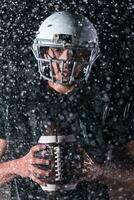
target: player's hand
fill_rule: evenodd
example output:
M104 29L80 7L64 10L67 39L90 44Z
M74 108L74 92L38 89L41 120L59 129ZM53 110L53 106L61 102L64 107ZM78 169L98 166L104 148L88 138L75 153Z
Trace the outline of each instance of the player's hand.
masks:
M41 144L37 144L39 145L33 146L30 150L28 154L27 154L23 157L15 161L17 162L16 174L22 177L28 177L40 185L44 185L45 184L44 181L39 177L44 177L49 176L49 172L45 170L41 169L38 168L38 165L49 165L49 161L42 158L39 158L35 156L36 153L45 149L45 145Z
M92 181L101 179L101 178L103 174L103 168L100 166L102 165L100 165L91 159L89 155L84 151L83 155L84 154L83 170L83 177L84 175L87 181Z
M100 180L103 174L103 170L102 166L97 163L91 159L91 157L86 153L84 149L82 149L79 145L79 151L83 158L83 162L82 173L79 178L77 183L85 180L88 181Z

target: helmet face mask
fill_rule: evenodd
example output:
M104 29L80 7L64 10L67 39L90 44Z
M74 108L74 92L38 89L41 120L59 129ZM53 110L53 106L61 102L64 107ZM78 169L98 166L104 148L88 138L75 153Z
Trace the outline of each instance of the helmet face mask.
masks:
M86 80L88 79L90 74L93 63L97 59L99 51L98 44L98 39L95 28L93 26L90 21L86 18L82 16L72 15L66 12L58 12L53 14L44 21L40 27L39 31L33 44L33 51L34 55L38 62L38 65L40 76L45 79L62 85L71 85L85 79ZM70 55L65 59L63 55L65 50Z

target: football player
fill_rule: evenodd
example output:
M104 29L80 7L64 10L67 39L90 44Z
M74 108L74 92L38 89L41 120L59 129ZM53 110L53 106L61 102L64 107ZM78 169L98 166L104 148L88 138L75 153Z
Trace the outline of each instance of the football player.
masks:
M98 90L91 84L92 80L91 73L92 66L99 55L99 49L97 32L93 24L85 16L64 12L56 12L44 20L39 29L33 44L33 52L38 64L40 79L34 81L34 75L32 84L28 82L29 86L27 89L25 97L22 98L21 84L16 85L10 92L10 97L6 103L1 106L0 137L0 155L3 156L7 148L7 153L8 161L4 162L0 164L0 186L11 181L11 199L47 199L47 193L42 190L40 186L46 185L45 181L39 177L49 177L49 167L46 171L38 167L40 165L50 165L51 160L35 157L36 152L46 149L44 144L37 144L41 135L45 133L47 123L54 123L62 129L75 135L80 145L80 151L83 156L84 160L83 172L76 181L78 183L74 189L66 192L60 191L60 196L54 198L69 199L81 199L85 200L90 199L109 199L107 185L122 189L122 193L129 194L133 193L134 184L133 155L134 151L132 125L132 104L129 103L129 107L126 114L125 109L128 104L128 102L124 102L117 108L111 103L110 98L106 101L98 94ZM115 121L113 117L118 113L120 118ZM120 156L119 152L123 152L124 157ZM122 112L126 115L122 117Z

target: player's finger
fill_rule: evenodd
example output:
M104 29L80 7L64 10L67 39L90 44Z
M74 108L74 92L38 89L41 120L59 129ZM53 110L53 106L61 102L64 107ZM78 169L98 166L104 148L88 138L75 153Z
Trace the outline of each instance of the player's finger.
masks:
M40 158L34 158L33 160L32 158L32 163L30 164L35 164L48 165L51 163L49 162L51 161Z
M31 175L30 178L31 179L35 182L40 185L45 186L46 184L43 180L39 179L33 175Z
M93 160L87 160L89 161L84 160L84 166L87 167L85 166L90 167L92 167L93 169L94 163L91 161Z
M47 171L43 169L43 170L36 167L34 167L33 174L35 174L40 177L40 176L44 177L42 176L47 176L48 178L49 174L49 171Z
M34 146L33 146L30 151L33 153L46 149L44 148L46 147L45 144L39 144Z

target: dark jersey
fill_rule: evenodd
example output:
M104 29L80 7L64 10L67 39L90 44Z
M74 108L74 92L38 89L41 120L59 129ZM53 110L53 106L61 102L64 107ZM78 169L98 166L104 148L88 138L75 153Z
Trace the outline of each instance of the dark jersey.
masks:
M22 91L16 94L16 88L12 89L10 96L11 97L6 99L6 103L1 105L0 138L8 140L8 151L7 156L8 160L19 158L27 154L32 146L38 143L40 136L45 133L45 126L48 121L53 122L65 130L74 134L81 145L94 160L98 163L102 163L106 162L110 148L115 145L124 144L133 139L132 130L133 129L132 124L132 103L125 100L120 103L117 107L111 102L109 97L103 98L102 94L95 91L86 84L65 95L60 94L48 87L45 82L42 82L28 89L26 95L22 95ZM76 200L85 200L89 199L94 200L98 199L100 200L108 199L107 187L102 183L97 181L95 182L83 182L77 185L76 189L66 194L61 194L61 199ZM27 178L17 177L11 184L11 192L12 200L21 199L47 199L47 194L35 183Z

